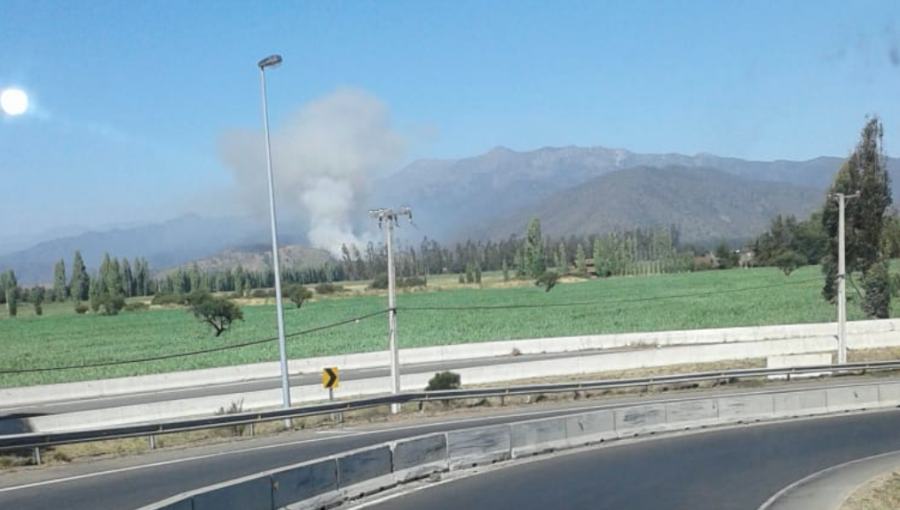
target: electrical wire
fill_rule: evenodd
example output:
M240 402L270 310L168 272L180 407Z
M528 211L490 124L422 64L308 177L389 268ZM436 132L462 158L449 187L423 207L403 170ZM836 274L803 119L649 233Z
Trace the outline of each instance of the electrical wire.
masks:
M144 358L102 362L79 365L72 365L11 370L0 370L0 375L8 375L82 369L103 367L142 363L166 360L176 358L207 354L267 343L279 340L278 336L241 343L181 353L177 353ZM388 309L379 311L329 324L285 335L285 338L292 338L322 331L361 321L387 313Z

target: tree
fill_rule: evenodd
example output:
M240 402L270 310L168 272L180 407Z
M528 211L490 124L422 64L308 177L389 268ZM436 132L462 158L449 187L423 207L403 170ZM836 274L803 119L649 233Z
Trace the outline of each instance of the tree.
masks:
M137 295L136 281L130 264L127 258L123 257L121 266L122 286L125 297L132 297Z
M864 291L865 291L861 305L863 310L868 316L880 319L889 318L890 314L891 289L889 273L889 262L886 259L872 266L864 277L863 282Z
M296 306L299 309L305 301L312 298L313 294L311 290L306 287L302 285L296 285L288 288L288 294L289 298Z
M529 223L524 244L523 262L525 266L526 274L533 278L539 278L546 272L546 262L544 252L544 241L541 232L541 225L538 218L533 218Z
M730 269L736 267L739 261L738 255L724 243L720 243L717 247L715 251L716 258L718 259L718 265L719 269Z
M503 280L504 282L508 282L510 278L509 272L509 268L506 259L504 258L502 262L502 268Z
M45 298L45 289L40 286L36 286L31 289L30 294L30 300L34 307L35 313L37 316L41 316L43 312L42 306Z
M585 252L583 244L579 243L576 249L576 267L579 274L583 276L587 276L587 261Z
M0 285L0 291L4 292L8 316L13 317L17 317L19 291L17 279L14 271L10 269L5 274Z
M84 301L89 299L90 278L87 273L80 251L76 250L74 255L72 267L72 274L69 286L71 297L76 301Z
M806 257L792 250L786 250L788 251L783 251L779 254L773 264L780 269L787 277L798 268L806 265L807 261Z
M845 217L846 265L846 278L853 284L852 273L862 273L864 291L881 295L863 295L861 302L864 310L869 316L877 317L889 310L890 294L886 271L881 270L887 265L888 243L884 242L884 230L888 209L891 204L890 182L883 150L883 129L879 120L875 118L869 120L861 131L860 140L851 156L844 162L835 176L830 192L848 195L859 192L858 198L847 200ZM822 225L828 240L828 250L822 261L822 270L824 277L823 298L831 302L836 298L838 281L837 268L838 257L839 207L836 200L828 198L822 211Z
M59 302L62 302L68 299L69 295L69 289L67 285L65 266L64 260L60 259L56 264L54 270L54 276L53 299Z
M215 337L219 337L224 333L228 331L233 323L238 320L243 320L242 309L230 300L213 296L207 292L203 291L199 291L192 294L189 300L189 312L204 323L210 326L214 330Z
M545 286L545 292L548 292L558 283L559 275L558 273L551 271L545 271L541 276L536 279L535 284L537 286Z
M470 261L466 264L465 273L465 283L470 284L475 283L474 270L474 263Z

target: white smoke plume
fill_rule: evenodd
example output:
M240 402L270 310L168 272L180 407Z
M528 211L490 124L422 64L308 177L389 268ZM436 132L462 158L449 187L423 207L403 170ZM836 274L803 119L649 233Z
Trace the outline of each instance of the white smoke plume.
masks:
M313 245L339 255L341 244L362 244L354 226L370 221L362 208L370 177L394 168L405 152L406 140L390 123L389 112L385 104L372 94L356 89L340 89L303 107L271 131L273 169L279 218L301 218L307 227L307 236ZM221 151L224 163L232 170L245 203L257 216L268 213L268 200L264 140L261 132L231 131L224 134L221 141Z

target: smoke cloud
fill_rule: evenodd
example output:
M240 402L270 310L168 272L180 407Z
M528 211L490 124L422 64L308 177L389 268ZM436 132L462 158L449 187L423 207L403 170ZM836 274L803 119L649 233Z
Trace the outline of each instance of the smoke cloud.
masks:
M373 95L359 89L341 89L306 105L271 131L273 168L279 217L298 218L304 222L310 243L339 255L341 244L361 244L360 235L354 227L368 220L363 209L370 178L395 168L405 152L406 140L390 123L389 112L385 104ZM220 149L224 163L232 171L245 206L259 217L268 212L268 192L266 175L264 138L260 132L230 131L222 136Z

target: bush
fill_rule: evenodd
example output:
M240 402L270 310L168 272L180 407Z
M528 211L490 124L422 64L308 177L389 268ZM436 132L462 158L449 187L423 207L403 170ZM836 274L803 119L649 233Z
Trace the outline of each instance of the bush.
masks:
M429 380L428 385L425 391L434 391L459 389L461 384L461 378L459 374L448 371L435 373L435 376Z
M273 290L259 289L254 289L250 294L250 298L271 298L275 296L275 292Z
M89 307L88 306L80 302L75 305L74 310L76 314L82 315L86 314L89 309Z
M406 278L400 278L395 281L396 288L426 287L427 283L427 279L420 277L408 277ZM370 289L387 289L389 284L387 274L378 274L370 285Z
M388 277L386 273L382 273L375 276L375 277L370 285L370 289L379 289L383 290L388 288Z
M774 263L786 276L790 276L791 273L797 269L806 265L807 263L807 258L800 254L792 250L788 250L780 253L775 259Z
M104 294L97 299L98 310L102 315L115 316L125 307L125 298L119 295L114 295Z
M152 305L185 305L187 302L187 297L181 293L164 293L154 295L151 302Z
M535 286L541 286L545 287L545 292L549 292L557 283L559 279L559 275L555 272L549 271L545 271L535 282Z
M132 303L126 303L124 310L127 312L133 312L144 311L149 308L147 304L143 302L134 302Z
M295 285L287 288L287 294L290 300L295 304L297 308L301 308L302 304L308 299L312 298L313 294L309 289L302 285Z
M328 295L333 294L337 292L343 292L345 289L341 286L336 285L332 283L327 282L318 284L315 288L315 293L322 295Z
M419 287L423 287L427 286L427 279L420 277L407 277L409 278L402 279L398 282L398 286L405 288Z

